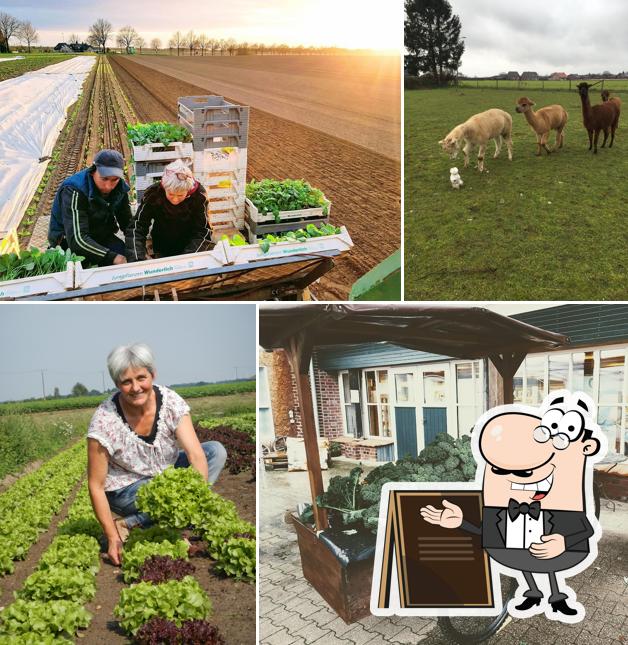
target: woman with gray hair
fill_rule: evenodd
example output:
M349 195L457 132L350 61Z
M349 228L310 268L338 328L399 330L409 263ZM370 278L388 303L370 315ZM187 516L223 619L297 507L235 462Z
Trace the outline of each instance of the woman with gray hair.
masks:
M189 407L177 393L167 387L156 385L153 380L156 374L152 352L147 345L139 343L115 348L108 356L107 363L110 375L118 390L98 407L92 418L88 431L88 487L95 514L102 527L108 543L108 554L114 564L119 565L122 544L130 529L136 526L147 527L153 524L148 514L138 512L135 502L138 489L169 466L194 468L210 483L216 482L228 455L221 443L212 441L200 444L192 424ZM112 511L121 516L114 521Z
M161 181L152 185L146 190L135 214L126 228L125 236L127 261L133 262L146 259L146 240L150 229L153 252L154 257L165 257L203 251L211 248L211 232L207 219L207 195L203 186L195 179L191 170L182 160L177 160L166 166Z

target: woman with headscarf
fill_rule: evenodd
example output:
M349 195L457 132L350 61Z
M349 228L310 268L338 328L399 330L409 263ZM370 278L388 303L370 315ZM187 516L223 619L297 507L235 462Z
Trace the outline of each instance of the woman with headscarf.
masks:
M135 214L128 225L125 233L127 261L132 262L146 259L146 241L150 230L154 257L166 257L209 250L212 246L211 241L211 232L207 219L207 195L203 186L195 179L191 170L180 159L166 166L161 181L147 188Z

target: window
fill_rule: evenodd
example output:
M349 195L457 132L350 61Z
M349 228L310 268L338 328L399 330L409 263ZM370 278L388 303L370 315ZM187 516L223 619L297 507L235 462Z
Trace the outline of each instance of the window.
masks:
M581 391L591 396L598 408L598 423L607 437L609 451L628 455L628 359L628 347L616 347L581 351L531 355L527 356L514 377L513 385L514 401L537 406L550 391L563 388L573 391Z
M360 374L359 370L352 370L339 373L340 384L341 400L344 413L345 434L355 437L362 437L362 423L360 413Z
M470 434L477 420L484 410L481 371L481 364L478 360L474 362L462 363L456 364L455 368L456 376L456 393L457 411L458 437Z
M364 373L366 389L367 407L367 419L369 432L369 436L378 437L391 437L390 418L390 412L389 385L388 370L369 370Z
M423 380L424 404L430 406L442 406L446 404L445 373L443 369L439 371L427 371L423 372Z

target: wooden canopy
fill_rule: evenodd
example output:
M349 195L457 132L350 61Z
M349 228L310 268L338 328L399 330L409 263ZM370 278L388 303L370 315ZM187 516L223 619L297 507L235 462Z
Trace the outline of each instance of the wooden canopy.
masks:
M468 359L489 358L495 366L503 381L504 403L512 403L513 377L527 353L558 348L569 343L568 337L538 328L498 314L481 307L455 306L426 306L411 304L379 305L330 304L326 305L276 305L260 305L259 316L259 343L265 350L284 349L297 380L297 393L302 415L303 429L312 497L317 529L321 530L327 527L326 511L316 506L316 497L324 491L314 421L313 404L308 379L308 371L313 347L324 345L388 342L414 350L438 353L456 358Z

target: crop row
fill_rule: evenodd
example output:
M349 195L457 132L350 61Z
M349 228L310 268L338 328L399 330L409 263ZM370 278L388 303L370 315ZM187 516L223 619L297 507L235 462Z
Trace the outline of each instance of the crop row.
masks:
M0 613L0 645L12 645L16 643L30 643L41 645L52 643L70 643L77 630L88 626L92 616L83 605L94 597L96 592L95 577L100 567L99 544L94 535L94 523L99 527L92 510L86 486L84 484L68 512L68 519L59 526L58 534L41 558L36 569L25 581L22 589L14 594L16 600Z
M91 396L72 397L57 399L40 399L0 404L0 415L43 412L95 407L103 401L110 394L102 394ZM196 386L173 387L175 391L185 398L194 398L212 396L223 396L255 391L256 384L255 380L224 383L218 383Z
M256 445L254 441L255 433L255 413L248 413L237 417L225 417L211 421L204 420L195 425L195 431L200 442L217 441L221 443L227 452L227 460L225 465L231 474L236 474L249 470L254 480L256 475ZM252 434L234 429L234 425L244 417L252 417ZM228 419L235 419L234 424L230 423ZM242 425L249 424L248 418Z
M216 569L241 580L251 581L255 580L255 528L240 519L233 503L214 493L198 472L191 468L181 469L169 468L139 490L137 502L138 509L149 511L156 525L146 530L134 529L125 544L122 569L125 582L135 583L123 590L115 612L123 628L141 645L158 642L173 645L191 642L201 642L209 645L223 643L218 630L206 620L211 615L212 603L193 575L196 568L189 562L189 543L181 538L181 530L190 527L206 541L210 555L216 562Z
M48 527L53 517L62 507L74 485L79 481L85 471L85 447L82 442L52 458L36 471L23 477L0 496L0 576L14 571L13 561L25 558L31 546Z
M198 425L203 428L210 430L221 427L228 427L241 432L248 434L251 439L255 442L256 434L256 413L254 410L250 412L243 412L237 415L219 416L215 417L213 416L199 420Z

